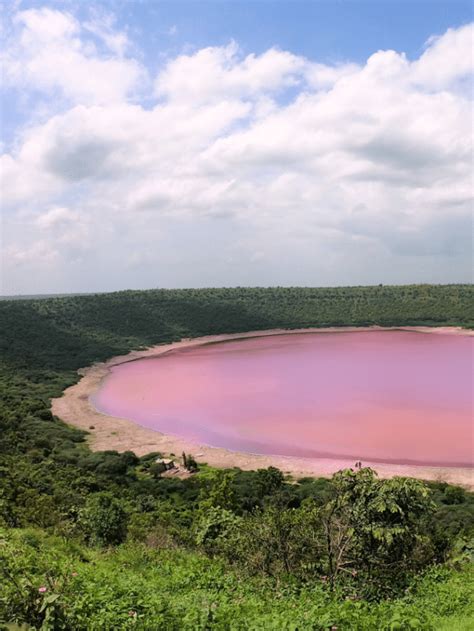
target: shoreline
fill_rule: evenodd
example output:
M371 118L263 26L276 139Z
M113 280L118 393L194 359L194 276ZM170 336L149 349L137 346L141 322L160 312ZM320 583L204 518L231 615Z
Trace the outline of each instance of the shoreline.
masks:
M288 329L276 329L190 338L167 344L162 344L118 356L77 371L82 377L79 382L67 388L61 397L50 400L52 414L68 424L89 432L87 440L91 451L114 450L121 452L132 451L139 456L155 451L168 454L192 453L197 461L219 468L238 468L249 470L274 466L295 477L328 477L338 470L355 466L354 459L325 457L314 458L274 455L263 455L232 451L200 444L139 425L130 420L106 415L95 410L90 398L98 389L112 367L135 360L158 356L180 349L238 339L291 334L403 330L431 334L474 336L474 331L457 327L445 327L407 326L387 327L372 326L368 327L339 327ZM398 464L363 461L363 466L370 466L383 478L402 476L446 482L459 485L474 491L474 469L467 467L441 467L424 465Z

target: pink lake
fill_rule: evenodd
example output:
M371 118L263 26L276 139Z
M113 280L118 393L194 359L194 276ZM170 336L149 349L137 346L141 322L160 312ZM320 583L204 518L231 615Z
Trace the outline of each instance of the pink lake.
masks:
M289 334L235 340L180 349L155 357L128 362L114 367L92 399L95 408L106 414L129 419L143 426L203 444L244 452L305 457L347 457L361 460L446 466L473 466L473 337L400 331Z

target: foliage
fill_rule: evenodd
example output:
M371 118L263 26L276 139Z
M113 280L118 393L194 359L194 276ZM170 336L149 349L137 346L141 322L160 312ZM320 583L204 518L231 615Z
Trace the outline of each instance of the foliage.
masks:
M183 451L183 463L185 467L189 472L194 473L198 471L199 467L197 462L192 454L185 455Z
M102 492L89 495L87 499L84 508L80 511L79 518L79 524L84 531L87 540L92 543L103 546L120 544L125 540L127 532L127 515L120 502L109 493Z
M241 520L232 512L220 506L210 506L201 510L197 520L196 531L196 542L198 546L202 546L205 551L211 554L220 552L222 547L226 548L235 535L240 525Z
M428 526L435 508L429 497L428 487L420 481L401 478L379 481L371 469L341 471L333 477L331 498L320 506L314 499L304 501L298 509L282 504L280 494L275 492L274 499L264 510L254 511L225 531L225 536L219 543L219 550L228 560L252 574L277 577L289 575L304 581L325 580L332 589L338 588L364 598L379 598L383 596L400 594L420 570L436 560L436 551L432 541L433 535Z
M339 472L333 477L334 497L322 508L322 518L328 563L328 575L332 586L342 573L350 573L361 595L379 595L387 591L394 593L400 586L405 587L409 573L423 567L434 555L427 531L427 525L435 508L429 497L428 488L419 480L400 478L378 481L370 468L357 471L348 470Z
M286 480L278 469L215 471L203 465L197 471L191 455L185 461L193 475L183 480L162 476L156 466L157 452L138 459L132 452L90 452L85 442L85 433L61 423L50 412L50 399L77 381L79 368L137 348L193 336L281 327L432 324L474 326L471 285L431 286L421 285L400 287L225 289L132 291L111 294L0 301L0 523L0 621L47 629L119 628L216 629L416 629L470 628L472 581L467 565L473 553L474 496L459 487L404 479L378 481L369 470L342 472L332 480Z
M338 631L452 630L472 627L473 618L474 577L469 565L456 572L442 567L431 570L399 599L372 603L347 597L330 591L325 583L319 582L301 586L285 581L276 582L270 578L243 578L228 569L217 559L211 560L195 552L159 550L140 544L124 544L113 553L87 549L37 531L12 530L7 533L0 533L2 568L7 568L10 577L3 582L0 603L3 619L20 624L26 622L34 628L75 630L86 629L132 629L151 630L165 628L174 631L235 630L307 630L322 631L337 627Z

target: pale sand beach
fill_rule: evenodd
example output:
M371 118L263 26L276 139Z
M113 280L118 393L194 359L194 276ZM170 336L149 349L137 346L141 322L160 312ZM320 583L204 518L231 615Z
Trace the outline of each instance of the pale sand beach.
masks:
M237 467L246 470L275 466L296 478L307 476L326 477L341 469L355 466L354 459L330 458L309 458L275 455L261 455L238 452L194 443L181 438L143 427L129 420L105 415L97 411L89 399L99 388L103 379L108 375L111 367L127 362L161 355L177 349L238 339L263 336L303 333L323 333L392 330L401 330L435 334L474 336L474 331L452 327L332 327L331 328L281 329L201 337L130 352L126 355L114 357L105 362L99 363L77 371L82 377L78 383L66 389L61 397L51 400L52 413L66 423L89 432L88 442L91 449L97 451L105 450L132 451L139 455L155 451L179 456L183 451L194 454L198 462L205 462L214 467L223 468ZM376 470L381 477L406 476L429 480L444 481L474 490L474 468L424 466L364 461L361 463Z

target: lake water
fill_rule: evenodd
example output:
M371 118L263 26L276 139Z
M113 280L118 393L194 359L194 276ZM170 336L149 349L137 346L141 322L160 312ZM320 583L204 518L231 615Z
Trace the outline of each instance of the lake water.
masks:
M473 337L398 331L290 334L235 340L173 351L164 355L130 362L115 366L91 401L103 413L132 420L141 425L201 443L243 452L311 457L327 456L389 462L472 467L473 453Z

